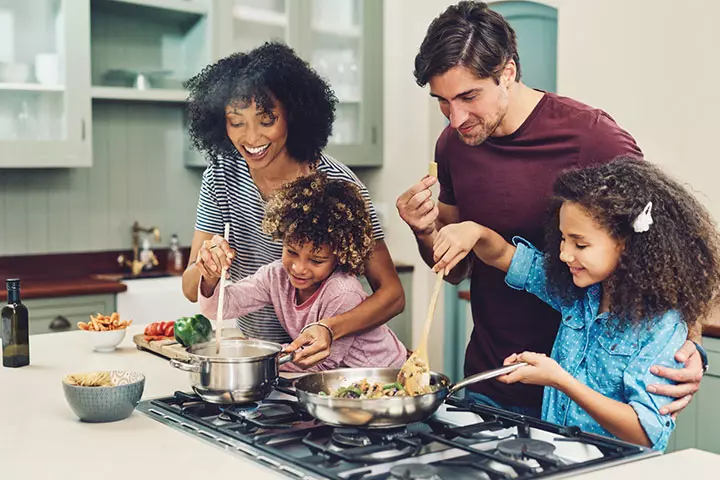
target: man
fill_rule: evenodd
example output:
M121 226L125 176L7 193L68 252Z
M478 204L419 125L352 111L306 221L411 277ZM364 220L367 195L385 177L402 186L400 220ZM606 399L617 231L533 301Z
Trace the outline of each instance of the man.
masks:
M560 172L570 167L610 161L618 155L643 156L641 151L630 134L620 128L608 114L571 99L532 89L522 83L515 34L505 19L482 2L464 1L450 7L432 22L415 60L415 78L420 86L430 85L430 95L437 99L441 110L450 122L437 140L435 156L441 193L436 204L429 189L437 179L427 176L399 197L397 203L398 212L415 233L421 254L428 265L442 268L455 253L453 245L433 259L433 238L444 225L472 220L496 231L508 239L517 234L543 248L543 226L552 185ZM550 353L560 320L558 313L534 297L505 286L504 273L485 265L471 253L448 274L448 281L456 283L469 276L474 327L466 354L465 375L500 366L507 355L524 351ZM539 417L542 387L488 381L469 386L468 395L472 400ZM681 384L677 385L649 385L648 390L679 398L667 406L667 412L676 413L688 404L702 377L703 363L693 343L687 342L675 357L687 365L681 371L655 367L652 372Z

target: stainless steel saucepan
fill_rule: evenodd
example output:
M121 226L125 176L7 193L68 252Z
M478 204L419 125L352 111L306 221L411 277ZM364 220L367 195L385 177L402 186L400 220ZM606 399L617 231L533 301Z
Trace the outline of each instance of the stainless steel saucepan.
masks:
M189 372L192 389L205 401L217 404L237 404L262 400L270 394L278 380L278 366L292 360L294 354L280 355L283 346L276 343L253 339L223 339L220 343L220 349L217 353L215 340L186 348L188 360L174 359L170 362L173 367Z
M509 373L527 364L522 362L475 374L453 385L446 375L431 372L431 385L439 386L435 392L416 396L388 397L373 399L360 399L334 398L327 395L341 387L366 379L370 383L388 384L396 381L399 369L385 368L348 368L308 374L296 380L294 384L298 400L309 413L320 421L336 426L349 426L367 428L386 428L402 426L424 420L434 413L448 396L469 385Z

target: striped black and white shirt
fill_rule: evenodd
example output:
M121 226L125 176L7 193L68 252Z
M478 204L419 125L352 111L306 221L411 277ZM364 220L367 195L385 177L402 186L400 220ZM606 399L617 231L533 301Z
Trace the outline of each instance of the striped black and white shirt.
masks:
M254 273L262 266L281 258L283 243L271 241L270 236L262 232L261 225L266 204L251 177L247 164L241 157L218 158L216 164L208 166L203 175L197 210L195 230L223 236L225 223L230 222L230 246L237 252L230 268L231 280L236 281ZM247 336L280 343L292 341L280 324L272 307L268 306L261 310L237 319L237 327ZM347 181L358 185L369 209L373 228L373 233L376 240L384 239L384 235L367 189L349 168L324 154L317 165L317 170L324 173L331 179Z

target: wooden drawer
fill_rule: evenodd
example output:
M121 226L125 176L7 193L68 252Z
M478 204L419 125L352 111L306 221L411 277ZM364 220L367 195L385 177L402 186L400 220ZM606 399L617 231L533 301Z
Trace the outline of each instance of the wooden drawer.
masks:
M115 311L115 294L104 294L102 295L92 295L22 300L29 310L30 335L77 330L77 322L83 321L87 322L90 314L100 313L108 315ZM51 326L56 319L58 320L55 325Z

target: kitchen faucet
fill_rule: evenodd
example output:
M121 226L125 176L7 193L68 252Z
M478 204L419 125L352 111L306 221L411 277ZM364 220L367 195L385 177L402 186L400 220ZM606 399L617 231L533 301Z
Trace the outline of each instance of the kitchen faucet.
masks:
M124 255L118 256L117 261L120 266L126 266L130 267L133 276L139 275L145 266L150 263L154 266L158 266L158 260L154 253L150 250L149 254L150 258L143 261L139 259L140 239L140 233L152 233L156 242L159 242L161 238L159 229L155 227L144 228L139 225L138 221L135 221L132 226L132 244L133 256L132 260L127 260Z

